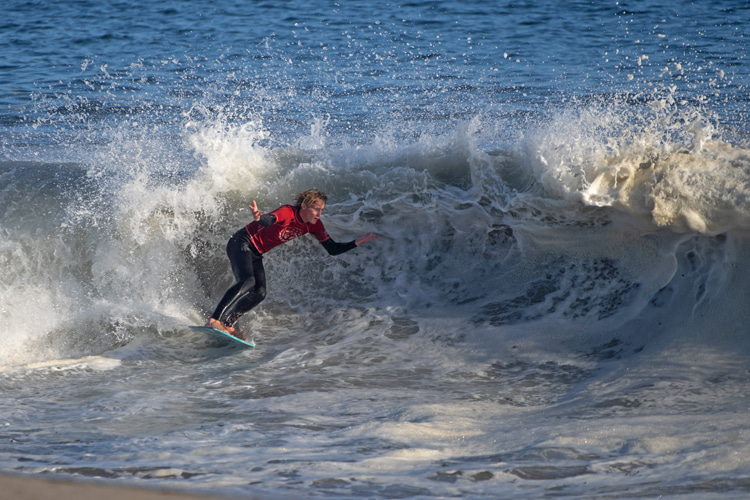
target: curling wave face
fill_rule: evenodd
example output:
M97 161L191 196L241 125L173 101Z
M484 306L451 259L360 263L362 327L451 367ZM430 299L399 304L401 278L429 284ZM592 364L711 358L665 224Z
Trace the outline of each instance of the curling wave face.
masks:
M640 314L676 274L684 245L701 247L702 281L721 284L727 280L720 262L730 259L730 246L711 243L713 235L743 239L748 227L748 151L714 137L715 126L690 107L682 107L669 97L642 105L620 100L572 106L499 148L486 152L487 131L500 128L477 117L449 132L422 136L418 141L378 140L362 146L325 146L326 126L316 120L299 144L318 144L312 148L266 144L272 134L259 119L231 124L223 111L190 116L184 125L184 146L194 151L193 161L163 163L164 149L174 146L125 126L116 136L126 139L99 150L100 165L4 162L4 294L9 313L6 357L29 356L23 344L30 340L62 355L93 354L131 340L133 332L179 322L198 322L231 279L224 259L225 238L248 220L247 200L254 199L268 209L290 200L298 186L314 185L331 196L325 222L341 240L358 231L373 231L386 236L375 248L362 249L362 255L320 263L313 245L300 243L281 250L268 263L276 282L268 307L316 290L331 307L347 296L385 305L396 296L403 307L464 307L464 314L495 325L536 321L598 322L607 319L619 325ZM31 315L38 321L32 333L26 326ZM124 166L118 158L139 152Z

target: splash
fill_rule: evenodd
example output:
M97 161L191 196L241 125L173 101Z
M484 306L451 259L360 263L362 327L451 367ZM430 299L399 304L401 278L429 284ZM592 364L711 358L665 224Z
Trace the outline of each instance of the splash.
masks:
M716 134L719 127L710 113L700 107L679 102L668 92L661 96L616 98L612 101L588 103L566 109L526 138L525 146L534 174L543 193L552 197L599 207L611 207L636 217L658 228L667 228L677 232L696 232L711 235L732 231L746 233L750 226L750 206L747 202L750 191L750 150L724 142Z

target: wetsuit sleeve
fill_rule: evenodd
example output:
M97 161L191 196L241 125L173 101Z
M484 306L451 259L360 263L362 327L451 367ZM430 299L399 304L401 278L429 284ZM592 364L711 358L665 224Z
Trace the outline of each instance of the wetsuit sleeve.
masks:
M271 213L267 213L262 215L258 221L263 227L268 227L274 224L277 220L277 218L275 214Z
M357 247L355 240L345 243L340 243L336 242L331 238L330 238L320 243L325 248L329 255L338 255L353 249Z

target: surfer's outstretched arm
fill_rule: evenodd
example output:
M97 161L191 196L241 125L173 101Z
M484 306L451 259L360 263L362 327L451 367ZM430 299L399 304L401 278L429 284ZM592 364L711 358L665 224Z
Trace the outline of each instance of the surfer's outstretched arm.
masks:
M371 233L364 234L355 240L345 243L339 243L330 238L328 240L321 242L322 246L325 248L329 255L338 255L353 249L362 244L373 240L379 238L379 236Z

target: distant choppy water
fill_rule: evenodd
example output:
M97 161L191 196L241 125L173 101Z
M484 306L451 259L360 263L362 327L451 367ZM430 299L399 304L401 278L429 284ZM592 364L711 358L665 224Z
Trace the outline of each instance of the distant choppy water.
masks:
M750 490L749 365L750 157L748 110L750 8L746 2L420 2L372 5L365 2L10 2L0 20L0 439L0 470L238 496L348 498L745 498ZM256 350L234 350L190 332L186 326L203 322L232 280L224 249L228 237L251 218L246 204L254 199L268 211L310 186L329 192L324 222L336 241L346 241L371 230L382 238L340 257L328 257L311 237L297 240L268 254L269 299L239 323L257 343Z

